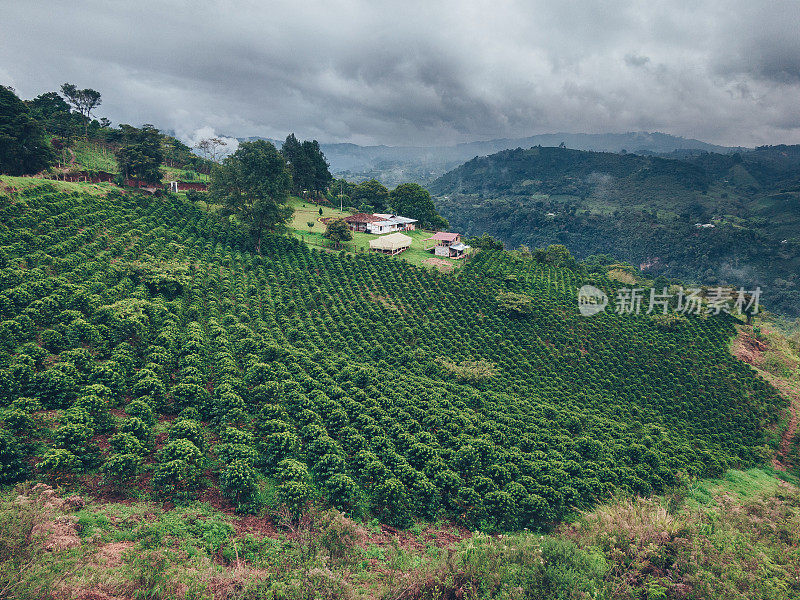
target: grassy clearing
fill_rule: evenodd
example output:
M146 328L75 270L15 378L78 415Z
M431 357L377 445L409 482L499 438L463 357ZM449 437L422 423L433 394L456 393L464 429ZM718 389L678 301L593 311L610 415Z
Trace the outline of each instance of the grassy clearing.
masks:
M787 408L780 417L774 434L777 446L773 466L783 471L792 470L800 476L800 340L796 331L788 334L775 327L771 322L760 319L754 325L739 325L739 334L731 343L731 352L741 360L747 363L786 398L789 402Z
M746 502L765 495L775 494L782 482L787 481L797 485L797 478L783 472L772 469L761 469L755 468L744 471L738 470L729 470L720 479L708 479L700 480L690 485L686 492L685 506L686 510L695 510L702 507L709 508L718 506L717 499L723 496L727 496L741 502Z
M290 200L290 205L295 211L289 224L290 232L295 236L312 245L336 249L329 241L324 238L325 225L319 220L324 218L339 217L343 218L354 213L327 206L319 206L295 197ZM402 232L412 238L412 245L408 250L392 258L418 266L436 267L427 262L434 255L425 251L426 244L430 244L424 240L433 234L421 230ZM352 241L346 243L340 248L349 253L369 252L369 241L375 239L374 235L354 231ZM448 270L458 269L464 264L465 260L446 260L451 266ZM312 227L307 226L309 222L313 223ZM322 208L322 215L318 213Z
M196 182L208 183L210 179L209 175L191 170L163 166L159 168L163 174L162 179L164 181L174 181L178 180Z
M91 195L105 195L110 191L114 189L119 189L114 184L108 183L102 183L96 184L84 182L68 182L30 177L16 177L5 175L0 175L0 190L7 193L16 190L18 191L32 187L51 186L57 191L87 193Z
M104 171L112 173L118 172L116 161L113 152L106 147L82 140L76 140L73 144L72 148L75 158L75 165L84 170L95 171Z

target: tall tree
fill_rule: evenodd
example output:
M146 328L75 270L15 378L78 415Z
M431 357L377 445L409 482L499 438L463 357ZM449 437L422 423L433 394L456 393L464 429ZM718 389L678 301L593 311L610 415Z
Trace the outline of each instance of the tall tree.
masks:
M308 187L313 190L318 192L326 190L333 178L329 170L329 165L316 139L309 141L304 141L302 145L306 160L309 166L308 183Z
M208 138L200 140L196 147L202 152L205 158L213 162L218 162L222 155L227 144L224 140L215 137L213 138Z
M54 157L52 151L46 142L42 126L31 116L28 108L16 95L11 88L0 86L0 173L12 175L19 175L36 173L49 166Z
M389 197L389 190L374 178L354 186L351 193L351 203L355 206L359 206L365 204L373 207L376 212L384 212L388 209Z
M390 203L394 211L404 216L417 219L421 227L433 229L444 229L448 227L448 222L436 212L433 202L428 191L416 183L407 183L397 186L390 194Z
M91 88L79 89L73 84L65 83L61 87L61 91L67 101L72 106L84 117L85 134L88 139L88 127L91 120L91 114L101 103L101 93Z
M296 192L307 191L324 191L333 179L330 173L328 164L316 140L300 142L293 133L286 138L280 151L287 161L292 175L294 188Z
M123 136L123 143L115 154L119 170L126 179L134 179L147 182L158 182L161 178L160 168L164 157L161 141L161 134L153 125L145 124L139 129L126 124L120 124Z
M31 116L37 120L48 133L62 137L68 146L72 140L78 133L81 125L79 115L71 113L69 104L56 92L49 92L40 95L26 103L30 109Z
M223 214L235 216L248 231L255 244L256 249L259 253L264 233L284 231L286 222L292 215L292 209L286 205L291 184L291 176L284 157L271 143L264 140L258 140L251 142L243 142L233 154L225 158L221 164L213 167L209 192L211 200L223 205Z

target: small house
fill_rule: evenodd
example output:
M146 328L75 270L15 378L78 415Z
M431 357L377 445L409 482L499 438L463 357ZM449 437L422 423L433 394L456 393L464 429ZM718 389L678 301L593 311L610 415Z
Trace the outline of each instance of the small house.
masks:
M410 248L412 242L412 238L402 233L397 232L378 237L369 241L370 250L384 254L395 255L400 253Z
M381 218L381 220L369 224L366 232L380 235L384 233L397 231L414 230L417 220L397 215L389 214L376 213L372 216Z
M383 221L384 219L376 215L365 213L358 213L344 218L345 221L349 226L352 231L359 232L369 232L370 226L373 223Z
M438 232L424 241L433 241L433 244L426 248L426 251L431 251L436 247L448 247L453 244L460 242L461 238L460 233L442 232Z
M470 247L461 241L461 235L458 233L444 232L437 232L425 241L433 241L434 244L426 248L425 251L433 252L435 256L456 259L464 258Z

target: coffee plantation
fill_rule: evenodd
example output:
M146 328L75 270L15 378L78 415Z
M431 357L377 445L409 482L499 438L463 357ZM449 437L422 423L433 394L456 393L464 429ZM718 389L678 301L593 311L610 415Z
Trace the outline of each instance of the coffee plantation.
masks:
M216 487L241 511L257 511L267 489L297 517L313 502L401 527L442 517L475 527L497 530L540 528L618 494L652 494L689 478L763 462L778 440L768 427L787 402L727 350L735 324L731 316L690 316L666 327L652 316L604 314L582 318L577 309L576 290L589 280L580 267L558 268L495 250L480 251L458 274L443 274L377 255L322 252L287 237L269 237L254 255L237 228L177 198L124 194L91 195L40 185L0 196L0 400L2 407L0 470L4 483L37 474L63 484L98 475L123 492L138 489L169 500L190 499ZM612 282L596 275L590 282L613 292ZM463 369L480 365L481 377L463 377Z

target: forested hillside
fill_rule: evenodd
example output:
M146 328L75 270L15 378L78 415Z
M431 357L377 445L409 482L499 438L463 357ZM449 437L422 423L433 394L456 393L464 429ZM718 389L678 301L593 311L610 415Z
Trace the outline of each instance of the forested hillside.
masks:
M761 463L777 448L779 434L769 430L787 402L726 349L734 331L733 318L691 316L672 328L649 316L603 314L589 319L578 314L574 291L586 280L580 271L552 267L498 252L482 252L457 278L372 255L319 252L289 238L271 237L262 242L262 255L248 253L240 232L174 196L62 193L46 184L17 191L9 184L2 196L0 311L3 482L32 476L152 498L208 497L217 489L242 511L257 510L267 502L287 505L296 515L312 500L404 528L415 520L444 516L475 527L503 530L542 527L619 492L648 494L689 476L718 474L728 467ZM511 315L497 299L505 291L532 296L529 314ZM613 294L609 280L594 280Z
M800 314L800 283L796 275L800 266L800 146L774 146L732 155L684 152L668 157L586 152L561 148L538 147L506 151L472 160L438 179L430 187L442 215L456 228L477 235L486 232L504 241L507 245L539 247L554 243L565 243L579 258L594 254L609 254L637 265L648 273L710 284L722 283L763 288L765 304L772 310L795 316Z

